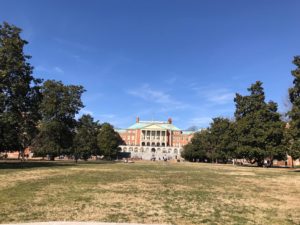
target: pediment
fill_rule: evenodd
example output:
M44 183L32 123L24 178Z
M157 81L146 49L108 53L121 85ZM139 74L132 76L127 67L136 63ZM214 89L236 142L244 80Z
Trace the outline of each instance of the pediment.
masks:
M156 124L151 124L142 128L144 129L159 130L164 130L166 129Z

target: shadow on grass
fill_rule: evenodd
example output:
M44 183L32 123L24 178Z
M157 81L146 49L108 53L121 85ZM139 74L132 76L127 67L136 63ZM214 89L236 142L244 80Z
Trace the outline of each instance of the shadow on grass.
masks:
M113 164L117 162L111 161L85 161L78 161L78 163L72 160L56 161L23 161L23 162L19 160L3 160L5 161L0 161L0 169L28 169L33 168L52 167L62 167L75 166L93 164Z
M26 169L33 168L50 167L69 166L74 166L77 165L73 162L62 162L38 161L26 161L22 162L19 160L8 160L6 161L0 161L0 169Z

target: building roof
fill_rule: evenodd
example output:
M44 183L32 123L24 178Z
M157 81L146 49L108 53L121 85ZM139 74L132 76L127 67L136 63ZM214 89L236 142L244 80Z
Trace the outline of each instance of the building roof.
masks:
M138 122L137 122L128 128L126 129L142 129L149 128L149 129L153 128L158 127L162 129L177 131L180 131L180 129L175 126L174 125L167 122L155 121L140 121Z
M122 129L116 128L115 131L119 133L124 133L128 130L125 129Z

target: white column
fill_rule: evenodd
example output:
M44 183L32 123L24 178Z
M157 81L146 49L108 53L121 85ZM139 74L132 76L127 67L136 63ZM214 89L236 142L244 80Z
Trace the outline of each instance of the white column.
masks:
M159 132L159 140L160 146L162 146L161 133L161 131L157 131Z

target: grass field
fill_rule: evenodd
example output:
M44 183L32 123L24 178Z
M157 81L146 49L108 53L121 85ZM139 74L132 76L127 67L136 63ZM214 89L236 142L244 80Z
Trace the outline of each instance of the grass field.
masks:
M7 163L0 163L0 223L39 221L95 221L181 224L300 224L300 171L287 169L244 167L236 167L229 165L196 164L186 163L139 162L133 164L113 163L93 163L79 164L55 162L51 163L27 163L23 164Z

